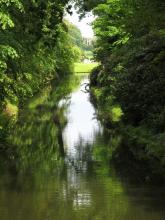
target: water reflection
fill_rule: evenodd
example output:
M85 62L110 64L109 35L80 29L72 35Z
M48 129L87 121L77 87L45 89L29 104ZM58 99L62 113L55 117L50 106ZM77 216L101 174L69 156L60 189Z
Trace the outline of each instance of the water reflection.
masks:
M94 108L90 102L89 99L89 94L87 93L86 92L85 88L87 83L89 83L88 79L85 77L86 78L81 81L81 85L78 91L73 92L71 97L70 104L70 105L67 112L67 118L69 119L68 124L64 131L64 137L67 154L69 156L74 158L81 154L81 151L83 151L83 146L86 142L86 144L91 143L94 141L94 133L98 131L101 132L101 126L95 117L95 112ZM81 142L81 147L78 143ZM77 146L80 146L78 149Z
M107 139L99 123L95 118L95 112L93 107L89 102L89 97L87 93L82 92L83 88L77 89L68 97L68 87L65 85L60 87L57 95L57 90L50 92L45 100L41 103L37 99L30 103L30 110L23 112L20 121L16 124L15 128L11 133L9 139L10 144L13 143L10 156L17 166L16 173L12 169L7 173L6 163L1 164L0 193L0 219L5 220L104 220L164 220L165 214L164 203L165 205L165 192L164 188L148 187L141 187L122 182L115 174L114 170L109 165L109 158L111 153L111 149L107 144ZM65 127L63 134L65 151L65 160L61 156L59 138L61 139L62 133L58 138L59 132ZM87 79L82 78L82 84L86 83ZM59 104L59 99L66 97ZM58 126L61 126L59 130Z

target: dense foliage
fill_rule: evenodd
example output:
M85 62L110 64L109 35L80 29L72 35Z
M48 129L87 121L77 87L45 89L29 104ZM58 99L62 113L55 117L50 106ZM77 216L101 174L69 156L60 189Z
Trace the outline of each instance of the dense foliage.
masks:
M137 125L140 123L151 123L152 128L154 123L157 128L163 129L164 99L165 89L164 69L165 71L164 60L165 37L164 26L165 17L164 12L164 3L157 1L128 1L130 0L114 1L111 0L104 4L100 4L94 11L98 16L95 23L95 29L98 39L96 47L96 58L101 61L101 62L104 67L103 74L100 74L98 81L105 90L105 96L110 95L114 95L114 101L120 104L124 113L124 118L130 123Z
M65 21L67 25L68 29L68 32L70 36L71 40L72 47L75 55L75 61L80 61L84 56L84 44L82 35L80 29L75 25L67 21Z
M33 0L2 0L0 3L0 130L1 132L0 137L3 137L5 132L4 128L8 122L8 118L6 121L6 115L10 116L17 113L17 109L21 107L29 97L31 97L36 93L53 78L60 78L67 74L71 73L73 70L73 64L76 58L75 52L72 47L72 44L66 23L63 20L64 9L65 9L68 2L67 0L60 1L58 0L41 0L37 1Z
M91 86L99 107L99 115L106 126L109 128L121 124L121 117L125 127L124 137L121 145L125 147L127 146L134 156L141 160L143 154L143 159L147 158L152 161L153 157L163 165L164 164L163 155L165 154L163 145L165 128L165 106L164 102L165 98L165 2L158 0L107 0L93 8L94 13L97 17L94 26L97 39L95 47L95 56L97 60L101 62L101 66L93 71L91 78ZM135 150L134 146L139 146L139 151ZM137 153L142 152L140 157ZM123 148L120 148L123 155Z
M82 59L87 58L91 55L93 55L92 51L93 49L93 44L87 44L86 40L84 39L86 38L83 38L82 34L79 28L75 25L71 23L67 22L68 29L70 37L71 37L71 41L75 50L75 53L77 50L77 54L79 51L80 56L78 57L82 58L78 60L84 60Z
M68 23L69 34L70 34L73 45L74 45L82 49L83 49L84 43L83 44L83 39L80 29L75 25L71 23Z
M32 96L42 85L53 77L58 74L66 73L71 71L71 63L73 63L74 56L72 56L72 49L66 28L62 21L64 8L67 2L66 0L61 1L57 0L36 1L32 0L27 1L11 0L4 0L0 2L0 47L1 47L0 54L0 105L4 107L8 101L20 106L26 98Z

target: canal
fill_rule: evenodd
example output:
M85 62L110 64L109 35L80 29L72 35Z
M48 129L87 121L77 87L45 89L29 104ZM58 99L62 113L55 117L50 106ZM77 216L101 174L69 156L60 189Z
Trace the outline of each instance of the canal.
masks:
M111 150L103 128L97 119L94 107L91 103L89 94L85 88L88 83L88 76L81 75L76 79L74 88L66 89L68 85L67 83L57 90L53 91L49 88L40 96L35 99L28 105L27 109L21 112L18 121L8 137L8 142L11 146L5 159L1 159L0 170L0 220L165 220L165 188L156 186L131 183L118 176L108 161ZM57 96L57 93L64 94ZM7 161L11 161L9 166Z

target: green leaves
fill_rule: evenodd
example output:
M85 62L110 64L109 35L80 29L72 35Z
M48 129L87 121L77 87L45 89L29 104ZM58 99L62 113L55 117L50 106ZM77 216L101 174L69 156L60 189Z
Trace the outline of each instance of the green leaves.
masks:
M3 30L7 29L5 28L10 28L14 27L14 23L9 12L9 8L11 7L15 7L16 8L22 12L23 11L23 7L22 3L18 0L1 0L0 3L0 25Z
M46 83L54 77L61 73L67 74L71 72L75 54L73 51L70 40L62 22L64 8L68 1L66 0L61 1L57 0L39 0L37 1L33 0L29 1L23 0L1 0L0 3L0 106L5 105L6 101L7 100L12 103L23 105L26 99L32 96Z
M8 14L1 12L0 13L0 25L3 30L4 30L9 27L11 28L14 27L14 24L11 18Z
M140 123L147 123L150 127L155 123L155 128L159 130L163 128L158 118L158 114L163 111L164 107L165 81L164 75L165 71L164 56L165 40L165 36L164 32L165 28L165 16L164 11L165 3L159 0L141 0L137 1L127 0L107 0L106 2L98 4L96 8L93 10L96 17L94 24L95 33L97 38L95 46L95 56L99 62L101 60L102 68L95 80L95 85L97 85L101 91L101 102L107 105L107 97L114 98L114 103L120 104L124 113L125 121L137 125ZM110 108L113 103L108 107Z
M0 55L1 59L5 59L4 60L8 58L8 57L14 59L19 57L18 54L15 49L9 46L1 45L0 46L0 51L1 51Z
M12 6L14 6L20 10L23 10L23 6L20 0L1 0L0 5L1 8L5 6L7 7Z

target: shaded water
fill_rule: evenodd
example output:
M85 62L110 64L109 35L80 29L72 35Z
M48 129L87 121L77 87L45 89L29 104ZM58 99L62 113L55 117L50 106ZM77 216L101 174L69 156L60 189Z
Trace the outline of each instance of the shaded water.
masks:
M81 82L82 86L70 94L70 98L62 99L58 105L60 112L64 111L64 115L66 115L68 122L65 128L63 128L63 136L65 152L65 157L64 161L58 153L57 133L57 124L55 121L55 116L62 117L63 124L65 124L65 116L60 116L52 102L57 102L56 97L52 93L46 104L23 112L22 120L16 125L15 129L9 138L9 142L14 144L12 150L17 147L20 150L16 153L22 158L16 166L12 166L7 173L7 163L3 162L0 168L1 173L0 180L0 220L165 220L165 188L161 188L150 186L143 186L133 185L126 183L116 176L115 172L109 165L109 156L111 152L101 126L95 116L95 110L90 102L88 93L85 93L84 84L88 82L87 78L82 77ZM17 155L12 153L10 159L17 159ZM28 160L35 161L28 167Z

